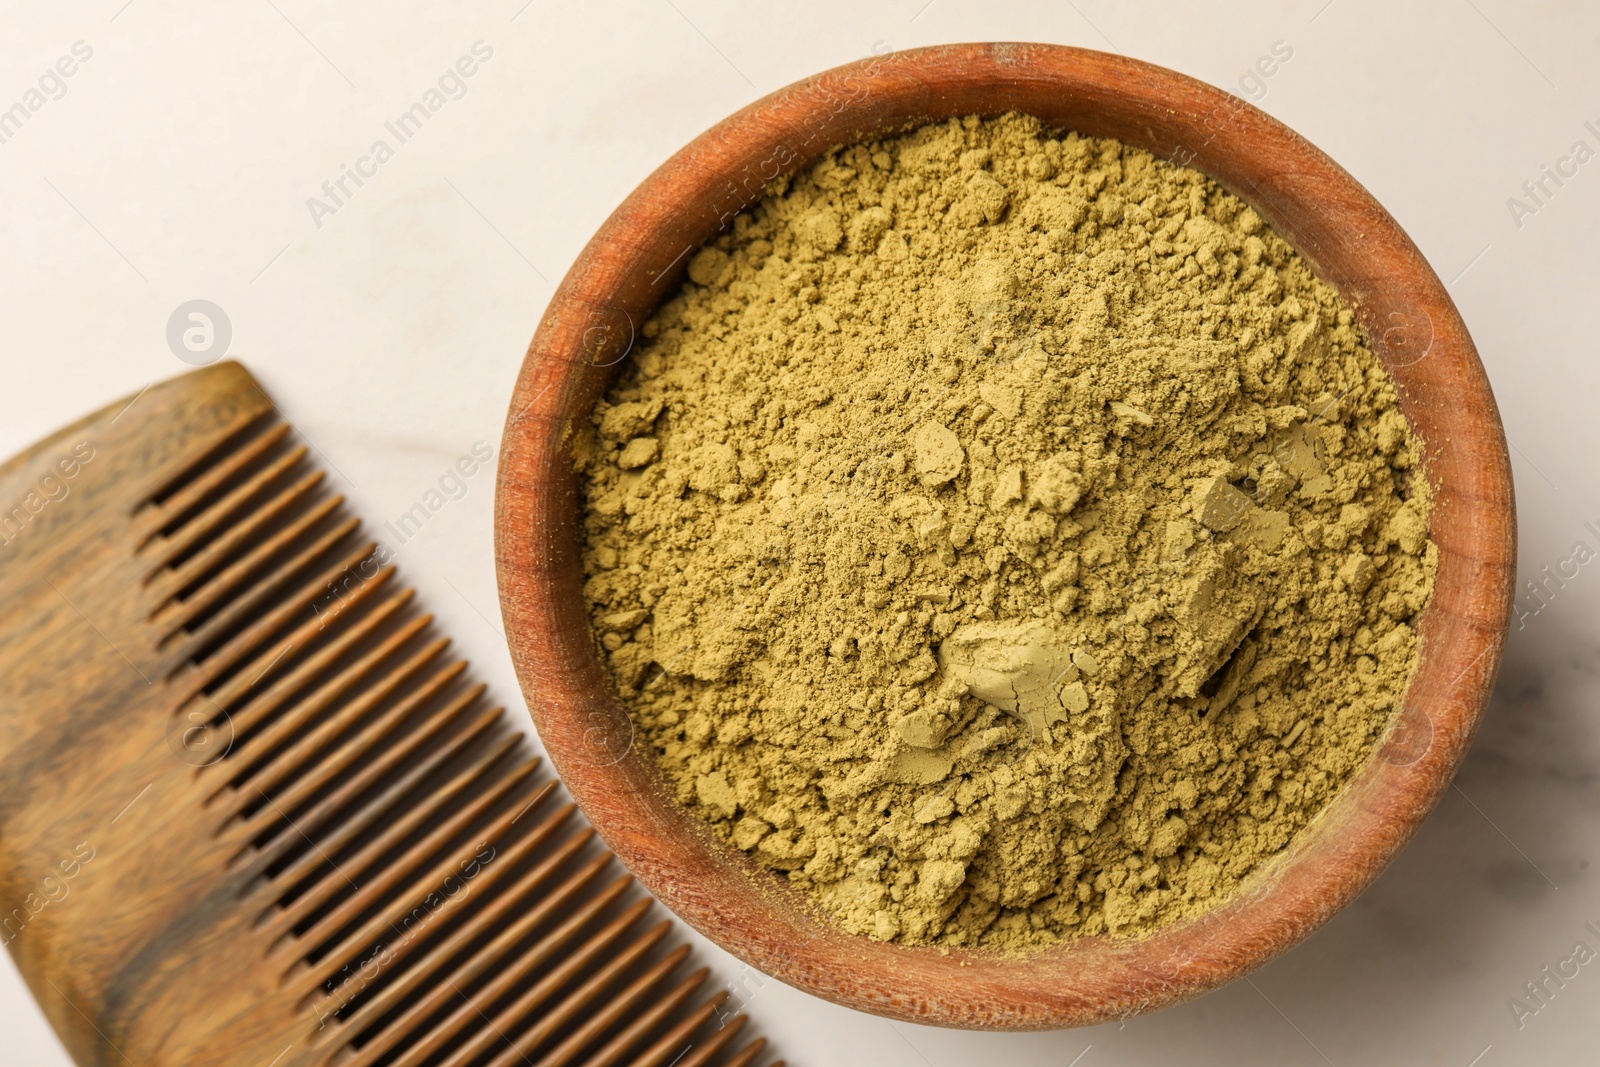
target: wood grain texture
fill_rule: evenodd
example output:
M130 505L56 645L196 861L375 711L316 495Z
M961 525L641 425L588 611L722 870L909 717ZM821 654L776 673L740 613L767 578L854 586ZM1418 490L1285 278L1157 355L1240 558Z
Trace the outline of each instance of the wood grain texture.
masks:
M647 886L697 929L765 972L838 1003L900 1019L954 1027L1020 1029L1085 1025L1169 1005L1244 974L1306 937L1371 882L1415 830L1452 778L1479 723L1500 661L1513 589L1515 526L1510 466L1496 405L1471 340L1443 285L1392 217L1347 173L1297 134L1239 99L1163 68L1097 52L1034 44L972 44L890 54L829 71L762 99L701 135L643 182L602 226L559 287L530 345L508 413L497 500L496 534L502 606L513 655L546 749L595 827ZM633 330L677 284L689 254L753 200L770 177L806 166L831 147L963 114L996 115L1012 110L1033 114L1052 126L1119 140L1202 170L1251 204L1355 307L1376 351L1400 384L1403 408L1426 445L1425 472L1436 494L1431 535L1441 549L1437 591L1420 624L1424 653L1407 700L1373 760L1294 844L1221 910L1139 941L1086 938L1023 962L981 952L901 947L843 934L777 877L716 840L705 825L674 803L648 752L633 748L631 728L593 648L582 597L576 484L565 445L633 344Z
M763 1043L747 1039L726 991L712 995L671 930L539 771L524 738L490 702L375 543L366 539L254 379L237 364L218 364L127 398L0 466L0 933L69 1053L84 1067L457 1067L656 1063L683 1054L709 1063L750 1062Z

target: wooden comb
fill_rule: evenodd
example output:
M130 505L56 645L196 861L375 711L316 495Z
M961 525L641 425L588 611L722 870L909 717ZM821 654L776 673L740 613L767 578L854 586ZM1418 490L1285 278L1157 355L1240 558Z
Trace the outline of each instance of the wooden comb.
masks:
M742 1042L745 1018L703 991L708 971L685 972L689 948L605 852L529 753L526 739L490 706L373 542L366 540L253 377L227 362L166 382L89 417L0 467L0 678L0 936L77 1064L149 1067L452 1067L752 1064L765 1042Z

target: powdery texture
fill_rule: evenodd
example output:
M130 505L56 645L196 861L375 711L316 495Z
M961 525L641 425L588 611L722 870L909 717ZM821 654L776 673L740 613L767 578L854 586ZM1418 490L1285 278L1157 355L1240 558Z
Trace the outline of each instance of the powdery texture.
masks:
M886 142L843 149L769 195L689 263L687 284L643 329L644 343L572 444L586 495L585 597L619 693L680 799L758 861L806 889L849 930L878 939L1024 950L1083 934L1137 935L1216 906L1290 842L1359 767L1401 699L1419 653L1410 622L1428 600L1435 563L1418 452L1387 377L1333 291L1250 209L1199 174L1110 141L1050 134L1031 118L930 126Z

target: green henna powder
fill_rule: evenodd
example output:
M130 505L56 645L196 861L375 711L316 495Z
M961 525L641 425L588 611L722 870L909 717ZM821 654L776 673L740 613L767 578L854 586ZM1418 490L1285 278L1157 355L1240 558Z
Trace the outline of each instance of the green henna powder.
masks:
M1356 772L1398 708L1419 655L1413 621L1429 599L1436 563L1418 443L1398 408L1395 388L1338 296L1249 207L1200 174L1113 141L1052 133L1030 117L934 124L888 141L843 148L769 193L689 262L687 283L643 328L643 343L572 444L585 500L585 587L596 640L641 739L683 802L736 847L806 891L846 929L876 939L1025 951L1085 934L1139 935L1218 906L1292 841Z

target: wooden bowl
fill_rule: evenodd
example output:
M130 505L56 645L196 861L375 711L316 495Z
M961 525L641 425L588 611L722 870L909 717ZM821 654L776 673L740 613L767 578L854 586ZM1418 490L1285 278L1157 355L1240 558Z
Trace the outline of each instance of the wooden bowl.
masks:
M1161 67L1092 51L1030 43L941 46L877 57L806 79L753 104L702 134L644 181L600 228L556 291L521 367L505 432L495 516L499 583L509 643L539 735L574 796L613 850L659 898L702 933L760 970L836 1003L903 1020L964 1028L1041 1029L1096 1023L1171 1004L1243 975L1300 941L1363 890L1406 842L1450 782L1480 721L1500 661L1513 592L1514 514L1509 460L1496 405L1472 342L1442 283L1392 217L1345 171L1292 130L1231 95ZM672 798L649 752L633 746L631 725L595 652L581 592L580 525L573 469L564 447L632 346L634 330L676 286L689 254L756 198L774 175L804 167L832 147L963 114L995 115L1027 112L1056 127L1117 139L1200 169L1252 205L1356 308L1377 353L1399 382L1403 409L1427 446L1424 470L1436 493L1431 532L1440 552L1436 591L1420 622L1424 653L1406 701L1375 755L1328 808L1230 902L1200 918L1139 940L1088 937L1027 959L876 942L841 931L782 880L725 844Z

